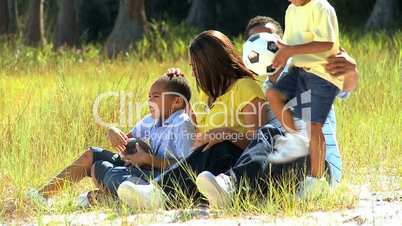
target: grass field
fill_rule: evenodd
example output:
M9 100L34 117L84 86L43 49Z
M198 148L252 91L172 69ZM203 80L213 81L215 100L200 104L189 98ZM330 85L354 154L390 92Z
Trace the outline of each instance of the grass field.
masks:
M110 147L105 138L105 129L96 124L92 112L94 101L99 94L110 91L119 91L132 93L132 97L129 101L145 101L147 97L147 89L154 79L170 67L181 67L188 76L192 72L188 64L186 48L191 34L182 34L180 39L168 38L163 42L156 38L144 40L137 51L130 55L122 57L111 62L100 58L97 46L88 46L81 52L66 51L56 53L48 46L42 49L31 49L17 43L11 44L0 40L0 205L0 223L11 218L38 217L44 214L70 213L78 210L72 204L78 192L93 188L89 179L61 193L56 200L54 207L49 209L38 208L25 201L24 194L27 188L40 186L79 155L87 147L93 145ZM359 89L345 102L338 100L336 104L337 128L337 135L344 161L344 184L368 184L375 190L402 188L402 91L402 33L398 32L390 37L385 34L366 34L358 33L342 36L342 45L358 60L360 75ZM309 210L342 208L353 205L354 201L347 193L346 186L341 186L336 195L313 203L298 203L290 191L275 191L263 202L250 196L244 200L237 201L232 209L227 210L227 215L250 214L299 214ZM118 122L126 132L137 118L120 118L118 100L112 98L102 104L99 114L107 121ZM106 204L97 207L113 214L115 207L111 204ZM132 115L143 115L147 112L142 110ZM119 214L127 214L131 211L119 211ZM193 88L195 81L189 76ZM237 38L236 45L241 45Z

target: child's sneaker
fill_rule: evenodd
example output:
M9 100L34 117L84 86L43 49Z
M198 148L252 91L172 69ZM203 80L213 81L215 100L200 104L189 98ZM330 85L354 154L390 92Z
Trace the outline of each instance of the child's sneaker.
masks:
M307 175L305 179L304 180L299 186L297 193L298 198L302 200L307 200L305 201L313 200L327 196L330 192L330 187L325 177L319 178L308 176Z
M82 193L77 197L76 204L79 208L85 209L90 207L91 206L90 201L88 196L90 192L84 192Z
M47 207L49 207L51 204L51 202L41 194L40 193L39 191L33 188L29 188L25 195L27 199L36 205Z
M76 205L81 208L88 208L101 202L104 202L108 200L108 195L100 190L96 189L98 190L87 191L89 192L84 192L79 195L76 200Z
M208 200L211 207L218 208L224 208L230 203L232 195L235 189L235 185L233 180L231 177L224 174L220 174L217 176L215 176L211 173L207 171L204 171L197 176L196 180L196 184L198 189Z
M163 208L164 204L164 194L162 190L158 186L154 184L144 185L139 185L135 184L130 181L125 181L119 186L117 191L119 199L130 207L136 209L143 209L147 210L158 209Z
M284 136L278 135L274 137L274 147L275 151L269 154L268 158L269 162L279 164L290 162L297 159L301 157L307 156L309 153L309 142L308 138L302 135L295 133L288 133Z

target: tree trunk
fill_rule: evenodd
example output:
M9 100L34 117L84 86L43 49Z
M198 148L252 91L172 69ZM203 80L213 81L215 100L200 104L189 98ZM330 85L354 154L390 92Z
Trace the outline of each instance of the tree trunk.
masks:
M107 40L103 50L107 57L111 58L115 57L118 53L126 53L134 44L137 41L141 38L146 30L146 24L145 5L144 0L120 0L119 10L114 27L110 35Z
M15 0L8 0L9 14L9 18L8 33L12 34L16 34L18 30L18 19L17 15L18 15L17 5L17 1Z
M79 38L78 17L76 11L75 4L78 2L75 0L60 0L59 3L59 11L57 19L56 30L56 34L54 40L54 48L58 49L59 48L64 46L67 47L73 47L80 48Z
M8 33L9 19L9 15L8 4L7 0L0 0L0 36Z
M215 26L216 10L216 4L214 0L192 0L192 3L190 8L189 13L186 19L186 23L190 25L198 27L205 30L213 28Z
M395 23L398 18L397 17L398 4L398 0L376 0L376 2L369 18L366 24L366 29L370 29L374 30L379 29L386 29L392 27Z
M43 22L43 4L44 0L31 0L29 5L28 14L25 33L25 42L27 45L36 47L44 44L45 42L43 34L44 27Z

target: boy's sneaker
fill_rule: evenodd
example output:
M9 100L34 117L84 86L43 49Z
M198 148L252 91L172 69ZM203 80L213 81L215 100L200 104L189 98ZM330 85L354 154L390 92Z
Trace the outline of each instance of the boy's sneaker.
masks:
M81 208L83 209L88 208L92 205L91 204L88 196L90 192L85 192L81 193L78 197L76 201L76 205Z
M234 181L231 177L224 174L219 174L218 176L214 176L213 174L207 171L204 171L197 176L196 180L196 184L198 189L208 200L211 207L216 208L224 208L230 203L232 195L235 189Z
M25 195L27 199L36 205L47 207L48 207L52 204L48 201L48 199L43 196L39 191L33 188L29 188Z
M163 199L164 194L162 190L158 186L153 184L145 185L137 185L130 181L124 181L118 188L117 193L120 200L131 208L148 210L157 209L163 208L164 204L164 197Z
M297 193L298 198L306 201L318 199L324 197L330 193L330 187L325 177L319 178L308 176L304 179L304 180L299 186Z
M275 151L269 154L268 158L269 162L279 164L290 162L297 159L301 157L307 156L309 153L309 142L308 138L302 135L295 133L286 133L286 136L278 135L274 137L274 147Z

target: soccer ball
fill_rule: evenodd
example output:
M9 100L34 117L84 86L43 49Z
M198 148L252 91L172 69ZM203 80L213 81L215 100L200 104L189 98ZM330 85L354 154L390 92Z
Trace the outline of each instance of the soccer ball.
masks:
M280 68L272 68L272 62L274 58L276 53L279 49L277 45L278 38L274 35L269 33L258 33L249 37L247 41L243 44L243 61L247 68L255 73L260 76L264 76L268 75L269 76L275 74Z
M134 138L130 138L127 142L126 149L127 154L133 154L137 152L136 144L138 143L143 150L147 152L151 151L150 150L149 145L143 141L139 139Z

